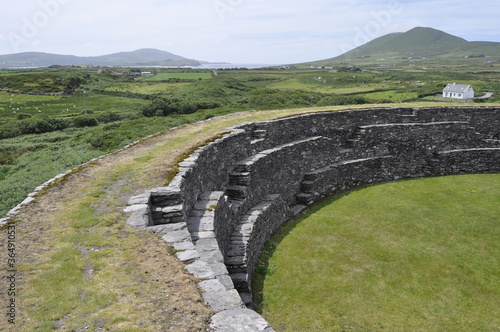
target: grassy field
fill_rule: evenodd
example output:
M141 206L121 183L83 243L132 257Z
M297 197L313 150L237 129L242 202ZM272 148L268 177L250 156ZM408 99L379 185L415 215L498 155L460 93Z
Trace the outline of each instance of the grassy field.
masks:
M143 94L171 94L177 92L181 88L189 84L190 83L183 83L175 82L177 83L159 82L148 82L144 81L142 82L116 83L105 89L108 91L112 91L129 92Z
M500 226L497 219L500 214L500 175L468 175L404 181L368 187L331 197L290 223L272 239L262 258L254 286L255 294L260 302L259 309L276 331L494 331L500 330L500 241Z
M145 81L153 81L151 82L160 81L165 81L174 79L187 80L191 80L208 79L212 77L210 73L206 72L168 72L166 73L162 73L156 74L156 75L146 79Z
M62 117L69 116L82 113L86 110L96 112L110 112L124 114L128 114L132 112L136 112L140 106L147 104L147 101L123 97L112 96L89 93L86 93L85 100L83 93L77 93L70 96L35 96L0 92L0 121L5 120L15 120L19 114L27 114L33 116Z

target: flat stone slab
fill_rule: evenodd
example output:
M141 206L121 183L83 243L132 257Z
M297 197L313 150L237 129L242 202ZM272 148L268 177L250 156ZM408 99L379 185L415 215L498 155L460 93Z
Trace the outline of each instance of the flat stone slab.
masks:
M211 192L203 192L199 199L204 200L219 200L224 194L224 192L222 191L215 191Z
M146 209L146 213L147 212L148 206L147 204L132 204L134 205L130 205L124 208L124 212L134 212L140 210Z
M187 228L187 226L185 222L181 222L183 223L162 224L162 225L149 226L148 229L155 233L160 234L166 234L170 232L179 231Z
M195 262L186 266L186 269L197 278L202 279L211 279L215 278L215 274L214 272L208 263L198 260L195 261Z
M236 309L234 310L229 310L223 311L213 316L211 321L210 328L215 332L274 332L274 331L268 322L261 316L254 311L249 309Z
M177 252L175 255L179 260L184 262L199 258L200 257L197 251L195 250L187 250L185 251Z
M209 304L212 309L218 311L245 308L245 306L241 299L239 293L234 289L230 290L226 290L217 292L207 292L203 293L203 297L205 301ZM249 331L247 330L241 330L244 331ZM233 332L236 330L231 330Z
M127 224L137 227L146 227L149 221L148 215L148 211L147 206L143 206L139 209L134 211L132 215L127 219Z
M191 236L188 230L184 229L182 230L170 232L163 236L162 239L169 244L171 244L179 242L186 242L190 240L191 240Z
M150 194L148 191L147 193L132 197L128 200L128 204L130 205L139 204L148 204L149 202Z
M228 290L235 289L234 284L230 276L228 275L219 275L216 277L223 286L224 284L225 289Z
M213 279L209 280L206 280L199 283L199 286L206 292L217 292L226 291L226 289L224 285L217 279Z
M198 232L203 231L213 231L214 229L214 217L212 216L203 216L201 217L192 217L188 218L188 226L189 230L193 232L198 231Z
M210 265L216 276L228 275L228 271L226 266L224 263L220 262L216 263L210 263Z
M175 250L183 251L188 250L195 250L195 248L194 244L190 241L185 241L187 242L174 243L173 246Z

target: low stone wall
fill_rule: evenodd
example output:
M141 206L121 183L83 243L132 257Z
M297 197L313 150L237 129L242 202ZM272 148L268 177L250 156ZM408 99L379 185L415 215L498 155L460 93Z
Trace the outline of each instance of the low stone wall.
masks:
M244 307L252 308L251 279L263 245L278 228L309 205L337 192L361 185L410 178L470 173L500 173L500 110L496 108L448 108L426 109L396 108L314 113L271 121L247 124L232 129L231 133L197 150L179 165L179 172L168 187L154 189L132 200L130 210L135 211L129 221L133 224L149 228L164 235L164 239L178 250L178 258L190 263L187 268L199 277L205 279L200 285L204 290L204 298L215 310L225 312L214 318L214 326L222 332L221 317L228 318L227 330L235 329L235 313L242 314L240 322L256 315ZM261 320L254 331L271 331L270 325Z

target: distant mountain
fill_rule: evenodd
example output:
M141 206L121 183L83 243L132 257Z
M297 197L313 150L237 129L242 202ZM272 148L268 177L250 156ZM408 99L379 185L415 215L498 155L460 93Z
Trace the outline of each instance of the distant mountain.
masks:
M368 58L375 59L400 57L401 58L415 57L426 58L435 58L491 56L500 57L500 43L496 42L471 42L436 29L423 27L417 27L404 33L393 33L382 36L337 57L313 62L310 64L332 64L342 62L363 62Z
M100 56L90 57L82 57L70 55L64 55L36 52L28 52L6 55L0 55L0 67L6 68L13 67L48 67L54 65L84 65L107 66L180 66L184 65L195 66L200 65L201 62L156 49L142 49L130 52L123 52Z

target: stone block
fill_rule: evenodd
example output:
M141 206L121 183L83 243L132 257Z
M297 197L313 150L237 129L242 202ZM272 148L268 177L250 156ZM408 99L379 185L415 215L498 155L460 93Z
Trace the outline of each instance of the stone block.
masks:
M187 261L193 260L199 258L200 258L200 256L197 250L187 250L185 251L177 252L175 255L179 260L184 262Z
M217 311L236 309L245 308L245 306L240 297L237 291L233 289L234 290L227 290L215 292L206 292L202 294L205 301L209 304L211 308Z
M234 284L232 280L229 275L221 275L216 277L224 286L226 290L230 290L235 289Z
M214 272L209 264L200 260L196 260L195 262L186 266L186 269L197 278L202 279L212 279L216 277L215 273Z
M147 228L157 234L165 234L176 231L180 231L186 229L187 227L186 223L174 223L170 224L166 224L150 226Z
M145 227L147 226L149 222L148 209L147 204L146 206L142 206L142 208L136 210L127 220L127 224L138 227Z
M169 244L171 244L179 242L185 242L191 240L191 235L187 229L183 229L185 230L182 230L170 232L163 236L162 239Z
M206 292L222 292L227 290L223 284L217 279L212 279L210 280L206 280L199 283L199 286Z
M128 201L128 205L143 204L148 204L150 199L150 192L148 192L137 196L131 197Z
M216 314L211 318L210 328L215 332L274 332L270 324L261 316L254 311L249 309L235 309L233 310L226 310Z
M194 245L191 241L185 241L187 242L182 242L174 243L173 246L175 250L183 251L190 250L194 250L196 249Z

